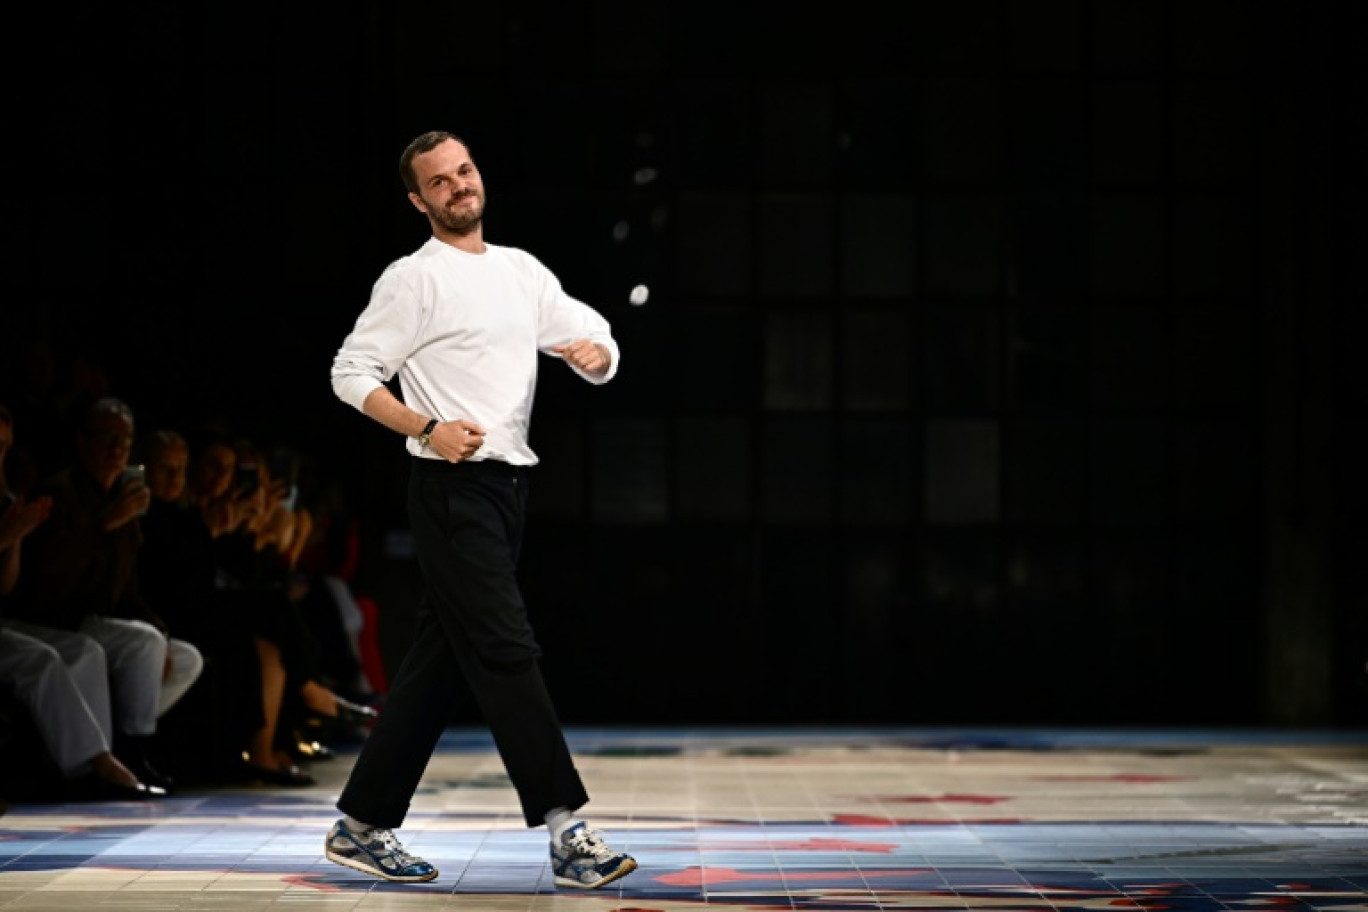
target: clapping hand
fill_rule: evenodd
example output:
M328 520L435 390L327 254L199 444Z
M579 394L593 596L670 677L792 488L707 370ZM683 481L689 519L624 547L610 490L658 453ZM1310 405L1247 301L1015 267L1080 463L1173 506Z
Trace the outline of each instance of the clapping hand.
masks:
M255 530L258 550L269 545L275 545L282 553L287 552L293 541L295 529L295 514L282 502L278 502L268 509L257 524Z
M262 505L261 490L257 488L252 490L231 490L212 500L204 507L203 516L212 536L216 538L222 535L234 532L250 522L261 513Z
M4 550L20 541L45 521L51 513L52 497L46 495L27 500L20 495L11 506L0 515L0 550Z

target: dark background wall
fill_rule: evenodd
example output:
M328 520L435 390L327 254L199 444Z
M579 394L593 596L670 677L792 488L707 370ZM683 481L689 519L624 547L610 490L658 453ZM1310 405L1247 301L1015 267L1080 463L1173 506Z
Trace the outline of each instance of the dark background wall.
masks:
M387 654L402 652L419 579L405 546L402 443L331 396L327 368L383 266L428 236L397 179L397 154L414 134L443 127L468 138L488 184L487 240L530 249L611 320L625 353L619 379L595 390L548 361L535 410L533 524L524 555L525 589L564 716L571 721L1355 724L1365 721L1363 373L1357 347L1364 324L1365 33L1359 4L1068 0L828 4L809 13L729 2L658 4L578 0L549 6L404 2L366 7L161 4L32 10L34 25L9 32L5 342L14 368L25 343L46 334L70 365L94 360L148 428L220 415L250 434L303 447L344 490L365 531L359 588L381 601ZM627 301L636 283L652 289L643 307Z

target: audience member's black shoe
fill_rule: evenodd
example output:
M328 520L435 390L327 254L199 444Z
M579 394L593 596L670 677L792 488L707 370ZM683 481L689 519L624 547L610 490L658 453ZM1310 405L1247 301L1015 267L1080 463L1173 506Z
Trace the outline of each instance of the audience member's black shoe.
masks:
M168 793L174 789L175 783L172 777L160 771L145 755L121 759L138 778L144 784L162 789Z
M175 782L172 777L162 772L148 761L132 768L132 770L145 784L162 788L169 793L174 789Z
M385 696L377 692L339 691L334 687L334 693L338 696L355 704L369 707L377 711L382 708Z
M304 761L324 761L334 759L337 755L333 749L315 740L309 740L301 738L297 741L289 752L295 760Z
M345 724L369 726L373 724L378 717L378 711L370 706L353 702L341 697L337 697L338 720Z
M336 742L345 742L350 743L364 741L378 716L377 710L365 705L353 703L342 698L337 698L337 711L335 715L325 715L315 712L308 712L304 719L304 727L316 737ZM313 740L313 737L307 737L303 740Z
M72 789L78 800L99 801L136 801L153 800L167 797L169 792L161 787L140 782L132 785L121 785L103 780L93 775L88 775L72 781Z
M143 784L159 788L169 793L174 787L174 779L159 770L152 760L150 754L150 736L132 736L116 733L113 753Z

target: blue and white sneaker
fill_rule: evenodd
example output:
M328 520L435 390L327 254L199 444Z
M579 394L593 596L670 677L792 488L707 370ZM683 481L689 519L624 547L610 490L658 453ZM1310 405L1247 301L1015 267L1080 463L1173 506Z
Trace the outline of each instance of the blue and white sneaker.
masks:
M637 869L637 861L628 854L614 851L605 844L600 834L583 823L577 823L562 834L559 844L553 842L551 846L551 862L556 886L584 889L595 889L622 877Z
M329 831L325 844L325 857L336 863L395 882L426 882L438 877L438 871L430 863L407 852L390 829L376 828L359 835L353 832L343 820L338 820Z

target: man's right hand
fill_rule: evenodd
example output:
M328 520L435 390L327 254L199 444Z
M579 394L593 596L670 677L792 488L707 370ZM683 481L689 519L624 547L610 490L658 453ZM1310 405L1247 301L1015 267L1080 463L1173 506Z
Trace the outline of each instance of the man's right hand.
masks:
M440 423L433 429L429 442L429 447L448 462L457 463L470 458L483 445L485 430L474 422L463 419L458 419L448 422Z

